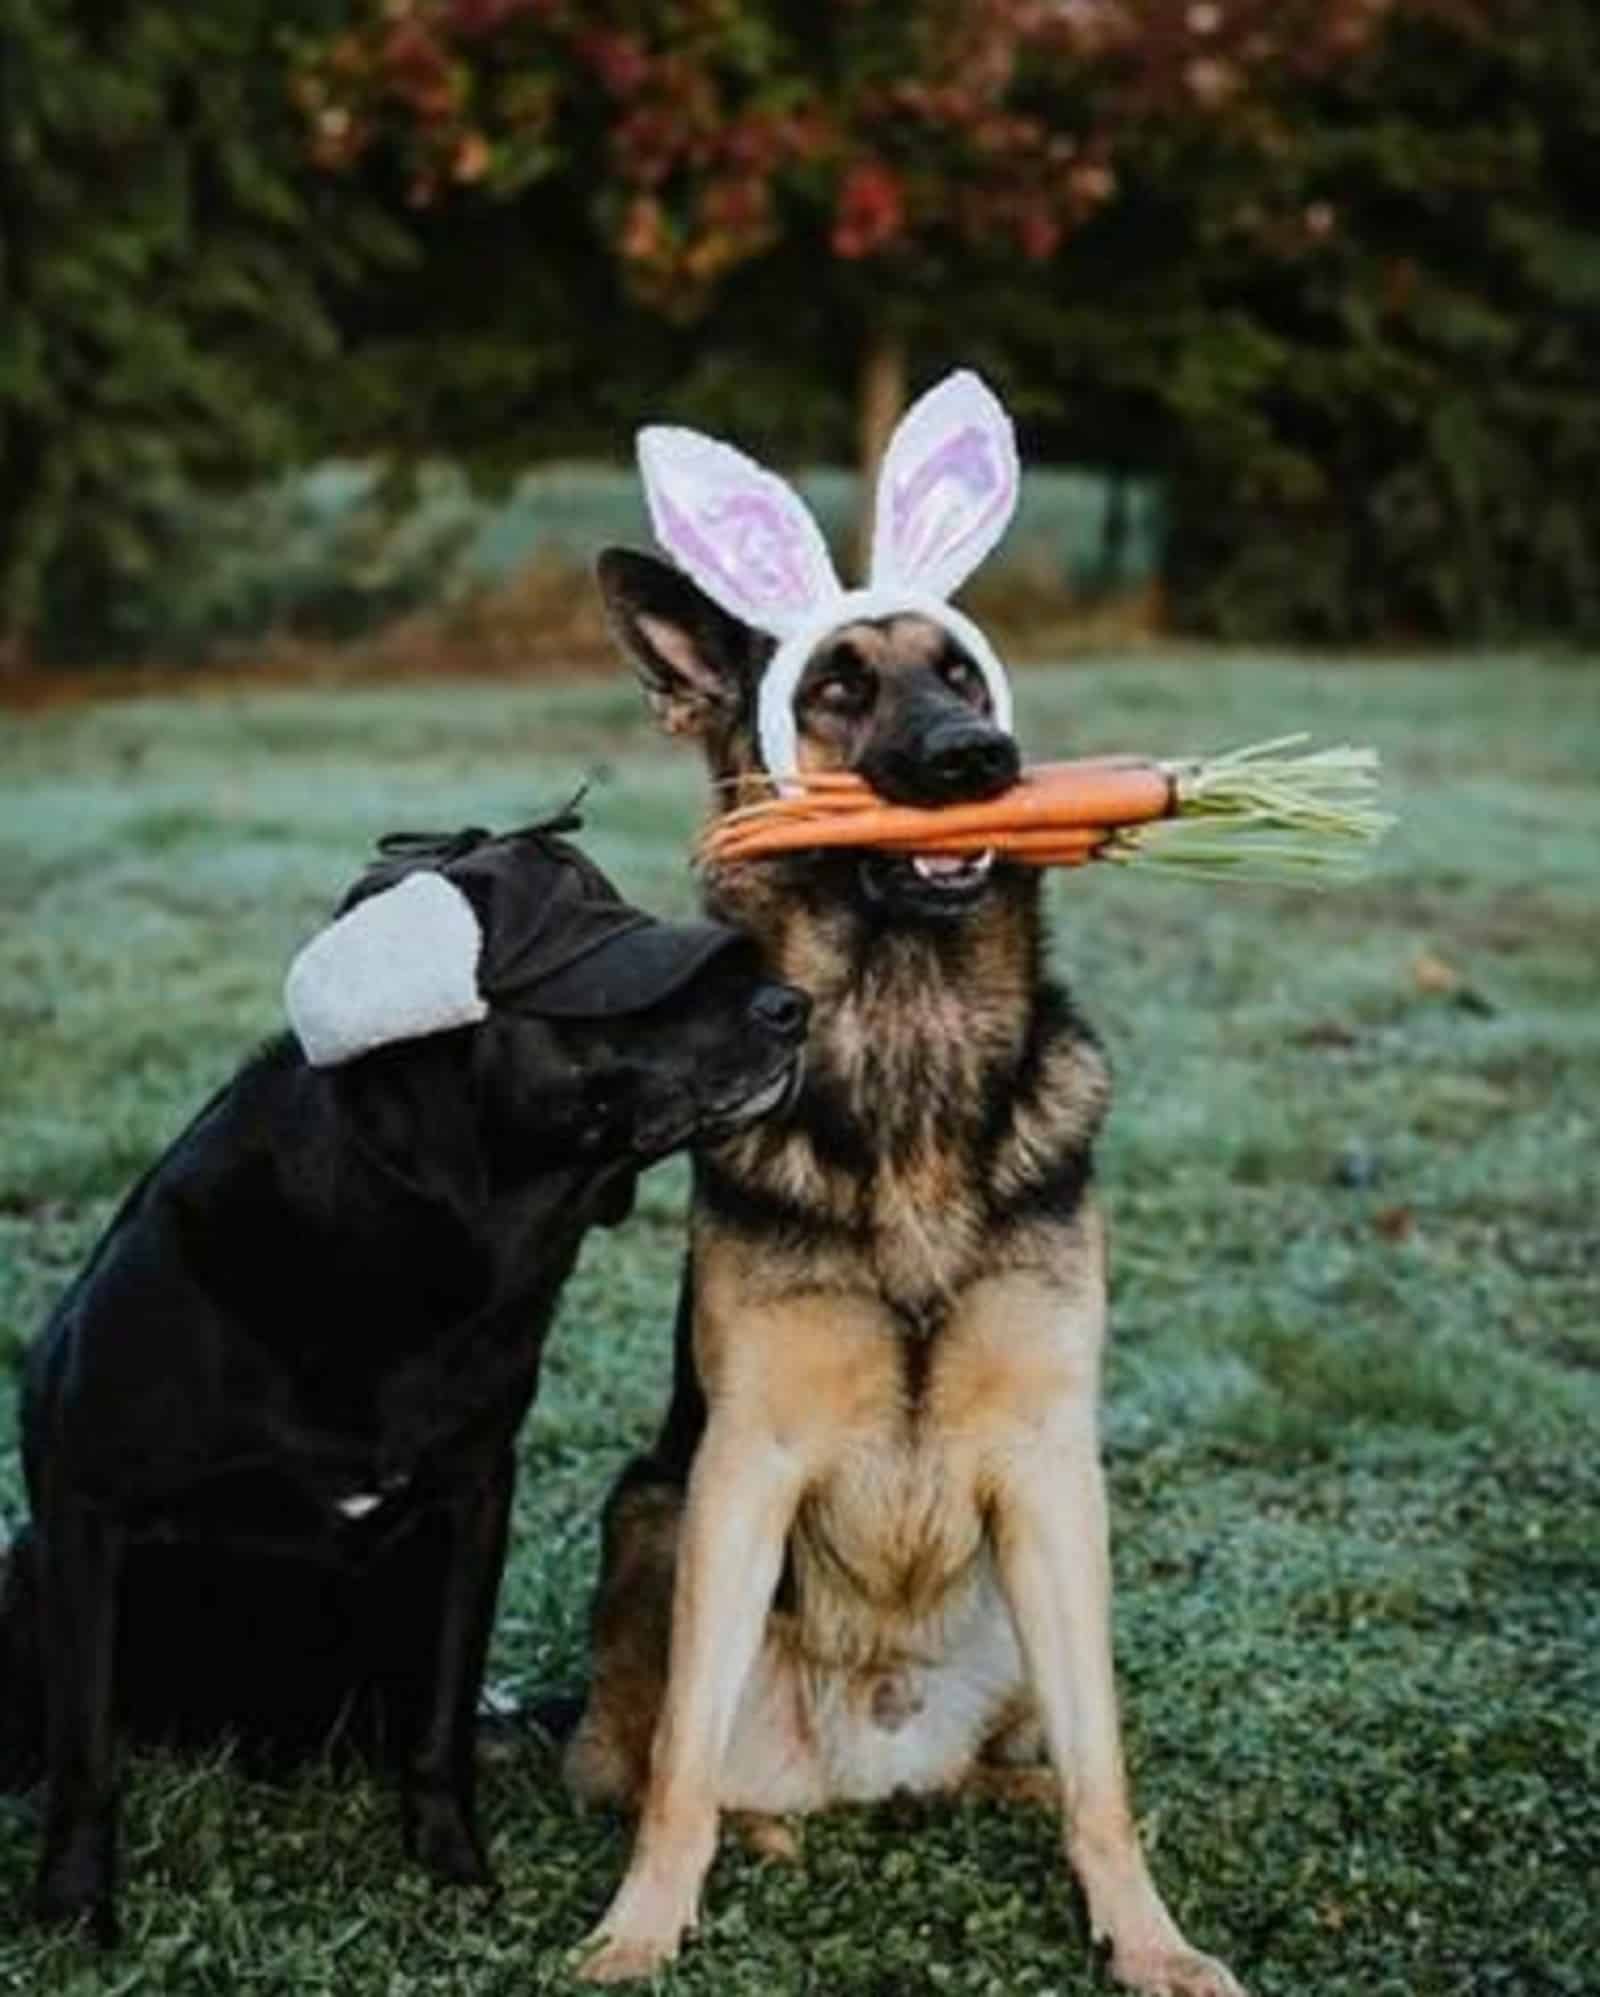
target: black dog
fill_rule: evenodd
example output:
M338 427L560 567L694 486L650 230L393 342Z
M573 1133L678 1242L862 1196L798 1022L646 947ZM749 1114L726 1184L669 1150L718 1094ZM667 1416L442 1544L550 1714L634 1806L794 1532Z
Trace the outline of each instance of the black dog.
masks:
M439 1876L464 1883L489 1879L474 1819L474 1721L507 1537L515 1432L536 1390L543 1337L587 1226L623 1219L641 1166L775 1106L793 1081L808 1008L800 994L757 976L750 947L720 924L664 925L631 908L557 831L566 819L510 836L392 842L291 976L289 1008L306 1051L285 1036L244 1066L135 1188L31 1351L23 1402L23 1452L32 1523L13 1546L0 1618L0 1770L15 1781L42 1736L49 1780L37 1911L114 1935L114 1732L182 1744L228 1736L270 1759L319 1751L341 1732L398 1765L408 1848Z

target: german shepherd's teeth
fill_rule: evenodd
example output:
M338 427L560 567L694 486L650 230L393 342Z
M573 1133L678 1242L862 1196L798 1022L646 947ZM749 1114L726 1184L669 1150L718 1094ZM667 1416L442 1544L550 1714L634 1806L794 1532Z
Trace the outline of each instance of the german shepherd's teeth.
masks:
M994 855L991 849L971 856L911 855L913 868L920 878L944 884L968 884L984 878L992 867Z

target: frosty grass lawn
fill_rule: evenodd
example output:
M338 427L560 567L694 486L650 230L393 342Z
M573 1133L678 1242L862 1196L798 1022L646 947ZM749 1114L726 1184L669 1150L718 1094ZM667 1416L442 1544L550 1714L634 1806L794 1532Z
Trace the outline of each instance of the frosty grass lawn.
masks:
M1024 740L1035 754L1206 751L1299 728L1380 745L1403 821L1371 882L1322 895L1170 884L1101 870L1052 886L1059 958L1110 1043L1121 1085L1102 1168L1113 1221L1115 1336L1106 1438L1115 1506L1118 1648L1137 1797L1159 1877L1196 1941L1227 1956L1261 1997L1519 1997L1600 1989L1600 671L1532 662L1302 664L1209 658L1079 664L1024 679ZM14 1360L129 1179L275 1018L282 965L383 828L515 822L590 779L588 844L630 892L681 910L697 795L693 757L649 733L622 675L610 684L207 695L0 720L0 1510L15 1512ZM130 1772L123 1947L106 1959L21 1920L34 1840L30 1805L0 1798L0 1990L34 1993L517 1993L565 1987L563 1956L603 1906L626 1852L622 1825L572 1808L534 1738L487 1766L485 1810L504 1893L496 1905L436 1894L399 1857L392 1799L363 1781L316 1771L284 1789L246 1783L226 1766L139 1761ZM1099 1984L1049 1820L1023 1811L897 1803L809 1825L799 1871L725 1851L711 1880L704 1933L662 1987L692 1993L1088 1992ZM594 1239L567 1297L525 1449L493 1674L517 1694L577 1682L599 1497L662 1403L685 1178L663 1169L624 1232Z

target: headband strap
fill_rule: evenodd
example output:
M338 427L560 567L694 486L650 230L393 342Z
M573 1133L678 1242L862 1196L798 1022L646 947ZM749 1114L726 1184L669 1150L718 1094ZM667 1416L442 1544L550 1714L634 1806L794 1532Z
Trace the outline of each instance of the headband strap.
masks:
M941 626L963 647L984 676L995 725L1009 732L1013 718L1012 692L1006 672L983 630L959 610L939 598L912 591L873 587L842 593L809 624L799 626L783 639L764 670L758 693L758 738L764 766L781 785L798 774L798 746L794 701L804 669L820 640L848 623L907 614L919 615Z

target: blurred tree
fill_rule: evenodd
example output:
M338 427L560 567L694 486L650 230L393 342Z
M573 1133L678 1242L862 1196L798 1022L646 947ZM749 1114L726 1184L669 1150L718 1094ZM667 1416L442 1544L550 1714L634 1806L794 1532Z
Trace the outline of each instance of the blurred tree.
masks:
M1166 127L1224 123L1238 145L1276 129L1261 108L1275 91L1349 58L1369 41L1392 0L915 0L891 8L834 0L357 0L352 26L329 41L299 80L316 158L335 169L380 155L397 164L416 208L502 205L516 224L497 236L502 258L539 266L589 305L575 325L559 303L527 329L535 345L551 320L598 364L618 315L603 308L608 277L672 327L701 322L709 351L750 350L761 382L848 370L855 428L858 460L870 468L905 400L910 350L996 347L997 299L1020 266L1045 267L1116 194L1121 158ZM674 351L666 333L642 343L644 376ZM472 301L503 334L495 290L480 280ZM612 270L595 272L597 242Z
M1080 234L1048 297L1013 300L1008 322L1015 367L1040 394L1040 444L1167 475L1171 516L1167 567L1175 622L1221 635L1324 640L1600 634L1600 511L1592 501L1600 455L1600 218L1591 191L1600 120L1600 19L1588 0L1507 0L1503 5L1399 14L1369 51L1279 99L1276 133L1240 152L1222 134L1161 136L1128 162L1122 199Z
M638 419L667 410L792 461L873 453L915 374L970 360L1004 382L1040 454L1166 476L1172 501L1169 569L1178 621L1234 635L1348 636L1600 629L1600 239L1590 186L1600 121L1600 15L1582 0L906 0L354 0L6 0L0 40L0 658L21 656L40 619L97 646L165 546L200 485L233 483L292 454L355 447L398 461L445 454L509 474L537 454L610 452Z
M184 481L232 480L280 459L293 442L295 386L333 343L318 287L399 244L392 226L348 190L306 170L302 129L285 89L291 34L326 33L343 11L337 0L218 0L161 6L149 0L7 0L0 40L0 667L26 659L46 596L85 604L129 585L144 570Z
M1594 165L1600 141L1600 19L1591 0L1511 0L1467 26L1439 16L1397 21L1382 53L1308 89L1264 190L1222 235L1197 287L1219 335L1192 351L1188 378L1170 404L1180 436L1170 568L1179 615L1220 633L1263 632L1326 639L1600 633L1600 212L1594 201Z

